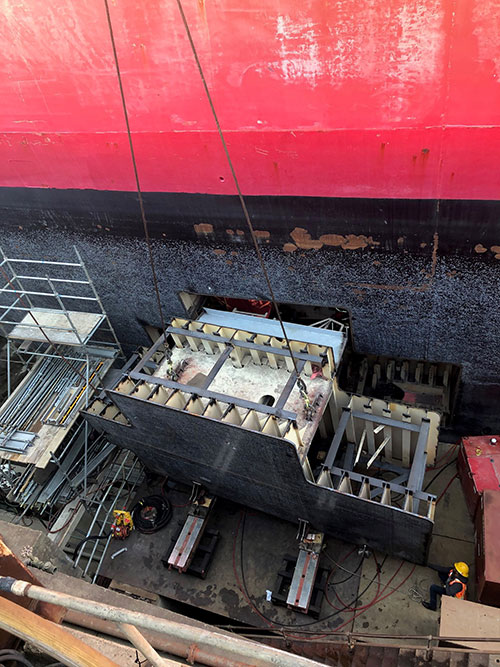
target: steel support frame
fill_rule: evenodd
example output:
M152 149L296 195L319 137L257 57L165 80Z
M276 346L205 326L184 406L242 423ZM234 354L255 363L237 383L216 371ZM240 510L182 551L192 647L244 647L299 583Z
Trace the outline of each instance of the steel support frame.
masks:
M132 379L147 382L153 384L160 384L168 388L181 391L231 404L247 409L252 409L281 418L293 420L297 419L297 414L283 409L297 381L297 374L293 370L275 406L269 406L244 399L212 391L208 388L212 383L225 362L229 357L234 346L257 350L262 352L271 353L286 357L291 355L288 350L237 340L200 332L168 327L166 334L172 333L204 339L226 345L226 349L221 354L201 387L177 382L142 372L145 367L157 368L158 364L151 361L160 348L167 345L165 334L158 339L128 375ZM318 363L322 363L322 357L303 353L293 353L297 361L298 375L302 372L307 361Z
M414 492L418 490L421 490L426 470L427 452L426 450L428 437L430 429L430 420L425 417L422 421L420 430L408 480L407 487ZM414 506L414 510L418 511L419 500L415 497Z
M142 371L147 362L151 360L154 355L162 345L168 346L166 339L166 334L172 334L207 340L219 344L226 344L247 349L253 349L265 353L270 353L278 356L291 357L289 349L271 347L271 345L262 345L247 341L235 340L234 335L230 338L226 338L218 335L172 327L167 327L165 335L163 333L134 368L134 372L138 372ZM313 363L321 365L324 359L320 356L299 352L294 352L293 355L296 360Z
M181 391L203 397L230 404L247 409L251 409L256 410L262 413L270 414L282 419L296 420L297 416L295 412L284 410L279 410L274 407L254 402L205 389L192 385L183 384L162 378L141 373L131 372L128 376L133 379L145 381L152 384L160 384L168 388ZM105 389L112 401L113 393L121 393ZM145 400L137 398L134 400Z
M405 495L410 492L409 488L394 482L390 482L351 471L336 467L332 467L330 471L332 476L343 478L347 475L350 480L361 483L366 481L371 485L383 491L385 488L389 488L391 492L397 493ZM427 493L420 490L411 491L415 502L418 500L427 501L435 500L436 496Z
M429 418L423 418L420 425L400 421L390 418L352 410L348 407L344 407L342 414L323 465L323 469L329 470L332 474L343 474L347 472L352 479L356 479L354 472L333 467L350 419L358 419L393 428L398 428L404 431L414 432L418 433L417 445L409 471L406 473L404 467L400 468L401 474L401 482L408 475L408 487L403 487L398 484L378 480L380 484L374 484L382 489L388 485L395 493L406 493L409 489L415 494L421 490L425 473L427 453L426 449L430 428L430 422ZM359 475L361 482L363 477L371 482L374 478ZM415 511L418 511L418 500L415 495ZM342 471L337 473L333 470Z

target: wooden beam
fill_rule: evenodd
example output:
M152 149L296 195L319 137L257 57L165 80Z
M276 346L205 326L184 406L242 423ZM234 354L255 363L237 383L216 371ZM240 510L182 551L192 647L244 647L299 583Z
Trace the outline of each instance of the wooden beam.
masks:
M57 624L45 619L13 602L4 598L0 598L0 628L23 640L31 643L41 650L70 667L120 667L117 663L112 661L93 648L76 638Z

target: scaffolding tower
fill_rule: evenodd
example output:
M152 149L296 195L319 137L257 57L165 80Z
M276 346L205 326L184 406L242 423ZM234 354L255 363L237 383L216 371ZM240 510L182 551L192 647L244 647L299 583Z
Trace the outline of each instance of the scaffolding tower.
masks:
M7 257L0 247L0 333L6 338L7 400L0 408L0 456L9 460L45 467L82 408L88 405L91 394L101 387L102 378L118 356L123 356L121 346L88 271L76 247L73 247L76 261L69 262ZM15 355L30 371L12 393L11 364ZM23 456L36 438L45 445L30 457Z

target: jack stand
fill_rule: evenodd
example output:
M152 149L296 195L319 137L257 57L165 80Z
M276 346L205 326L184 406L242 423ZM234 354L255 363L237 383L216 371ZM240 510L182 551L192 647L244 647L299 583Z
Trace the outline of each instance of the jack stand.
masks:
M183 573L188 569L208 523L208 519L212 508L216 500L215 496L209 494L205 494L199 484L195 483L191 495L192 503L188 515L177 540L171 552L167 562L169 568L174 568Z
M287 606L290 608L303 613L308 613L319 565L319 560L322 549L324 537L324 533L309 531L305 533L300 525L298 533L302 535L299 547L299 552L286 602Z

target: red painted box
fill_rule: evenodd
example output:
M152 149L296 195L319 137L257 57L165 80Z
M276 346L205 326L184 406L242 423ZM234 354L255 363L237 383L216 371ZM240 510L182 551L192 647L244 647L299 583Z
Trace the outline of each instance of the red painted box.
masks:
M481 495L485 490L500 491L500 436L490 435L486 436L468 437L462 439L458 460L458 469L465 497L470 514L473 519L476 515L478 505Z
M500 492L489 490L485 490L478 505L476 521L476 566L477 598L481 603L500 607L500 534L498 520L500 513Z

